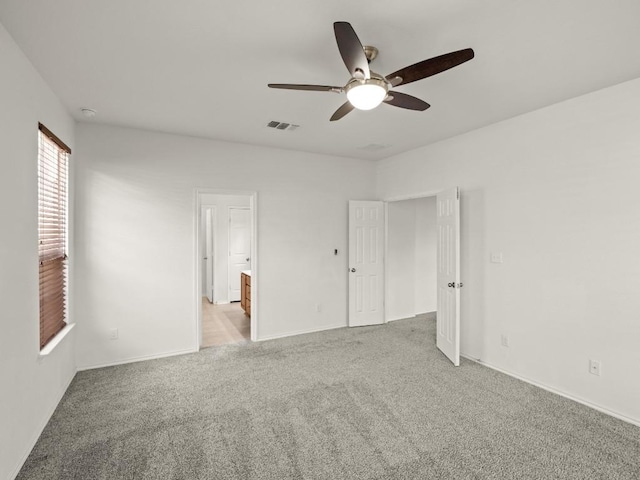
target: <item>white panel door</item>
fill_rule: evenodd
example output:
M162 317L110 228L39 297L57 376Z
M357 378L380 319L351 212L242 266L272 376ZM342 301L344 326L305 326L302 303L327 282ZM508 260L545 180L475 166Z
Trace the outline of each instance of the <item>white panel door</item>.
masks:
M239 301L241 297L241 285L240 283L242 270L251 270L250 256L251 246L251 213L249 208L237 207L229 207L229 250L228 273L229 297L229 302Z
M205 258L204 256L205 264L205 285L206 295L210 303L214 303L214 298L213 294L214 288L214 277L213 273L214 269L214 226L215 211L212 207L205 210Z
M384 323L384 309L383 305L384 291L384 264L383 260L384 246L384 203L376 201L349 201L349 316L348 323L350 327L379 324Z
M459 189L455 187L442 192L437 195L437 228L438 232L437 251L437 346L451 361L455 366L459 366L460 348L460 286L460 240Z

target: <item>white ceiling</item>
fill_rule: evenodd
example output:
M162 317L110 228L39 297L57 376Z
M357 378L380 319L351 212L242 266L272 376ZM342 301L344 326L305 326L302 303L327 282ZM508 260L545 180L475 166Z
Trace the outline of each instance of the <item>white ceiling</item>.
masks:
M0 20L73 116L80 121L88 121L79 113L82 106L98 110L95 122L238 142L367 159L383 158L595 90L640 76L640 2L636 0L485 0L397 0L393 2L350 0L190 1L146 0L0 0ZM370 112L355 111L335 123L328 118L347 99L335 93L270 90L266 83L309 83L344 85L349 77L335 44L332 22L350 21L364 45L374 45L381 51L371 68L382 75L436 55L469 47L475 49L475 59L436 76L398 88L433 105L423 113L383 105ZM302 125L296 131L278 131L265 127L270 119ZM364 148L373 145L387 148Z

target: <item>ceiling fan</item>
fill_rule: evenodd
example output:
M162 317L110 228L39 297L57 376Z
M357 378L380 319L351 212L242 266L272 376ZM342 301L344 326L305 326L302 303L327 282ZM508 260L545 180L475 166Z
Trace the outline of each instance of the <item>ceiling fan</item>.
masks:
M341 106L331 117L331 121L339 120L354 109L369 110L384 102L390 105L411 110L425 111L431 105L418 98L390 89L440 73L474 58L474 51L469 48L431 58L401 69L384 77L370 70L369 63L376 58L378 51L375 47L362 45L352 26L347 22L334 22L334 31L339 51L351 77L344 87L336 86L297 84L268 84L269 88L346 93L348 101Z

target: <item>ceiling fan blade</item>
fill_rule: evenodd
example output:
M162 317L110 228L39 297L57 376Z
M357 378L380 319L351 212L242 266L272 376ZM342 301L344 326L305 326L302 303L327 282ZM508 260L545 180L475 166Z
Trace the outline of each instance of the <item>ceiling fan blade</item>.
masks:
M343 91L343 87L332 86L318 85L296 84L268 84L268 87L272 88L283 89L299 90L312 91L330 91L340 93Z
M386 76L386 78L394 87L410 83L442 72L461 64L474 58L474 51L470 48L449 53L413 64Z
M389 91L387 99L383 102L397 107L413 110L422 111L429 109L430 105L422 100L416 97L402 93L394 91Z
M352 27L348 22L334 22L334 31L338 47L343 60L352 77L357 78L357 77L370 79L370 72L367 58L362 45L358 37Z
M342 105L332 116L329 121L335 121L340 119L350 112L355 108L348 100L347 102Z

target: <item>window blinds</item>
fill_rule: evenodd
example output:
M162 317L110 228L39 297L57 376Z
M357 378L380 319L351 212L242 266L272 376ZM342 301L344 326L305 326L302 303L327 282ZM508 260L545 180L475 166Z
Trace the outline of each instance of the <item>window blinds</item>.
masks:
M39 123L38 185L39 237L40 344L41 349L66 325L66 317L67 233L67 193L68 161L71 150L43 125Z

